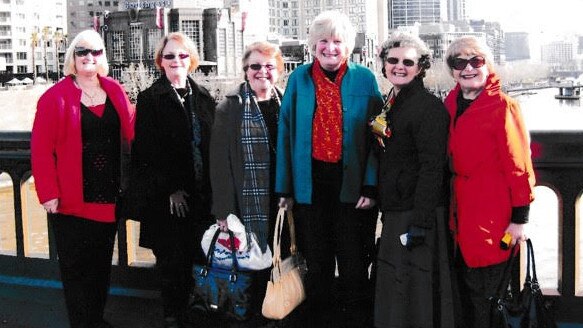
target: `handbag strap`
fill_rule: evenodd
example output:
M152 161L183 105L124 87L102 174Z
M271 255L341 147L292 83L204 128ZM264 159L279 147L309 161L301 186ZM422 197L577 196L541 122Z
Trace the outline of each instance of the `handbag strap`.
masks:
M509 257L507 261L500 281L496 290L496 296L499 300L503 299L508 286L510 282L512 270L511 270L514 263L516 257L515 254L520 244L516 243L511 249Z
M232 265L231 270L235 280L236 280L236 275L239 269L238 261L236 255L236 250L235 246L234 235L232 231L228 230L229 237L231 249ZM216 246L216 243L221 232L218 228L211 241L207 255L207 260L206 267L207 269L212 267L212 265L214 254L214 250Z
M274 250L273 257L273 266L278 267L281 260L281 240L285 218L287 213L289 230L290 234L290 251L293 256L297 253L297 249L295 235L295 227L293 215L291 210L287 210L280 208L278 212L274 231L273 250Z
M534 250L531 239L527 239L526 244L527 242L527 265L526 282L529 282L533 287L537 287L538 289L538 280L536 272L536 267L534 254ZM531 272L532 274L532 279L531 276Z

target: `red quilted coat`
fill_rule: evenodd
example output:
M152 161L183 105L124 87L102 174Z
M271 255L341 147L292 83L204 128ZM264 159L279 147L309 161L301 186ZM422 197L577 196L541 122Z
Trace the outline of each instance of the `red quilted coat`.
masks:
M485 89L456 121L457 99L460 89L459 83L447 96L445 103L451 118L450 129L449 152L454 173L452 205L453 209L450 225L465 261L469 267L483 267L500 263L508 259L508 252L500 249L499 242L510 222L512 207L526 206L534 200L533 190L535 179L530 155L529 138L518 103L513 99L501 92L499 78L494 74L489 74Z

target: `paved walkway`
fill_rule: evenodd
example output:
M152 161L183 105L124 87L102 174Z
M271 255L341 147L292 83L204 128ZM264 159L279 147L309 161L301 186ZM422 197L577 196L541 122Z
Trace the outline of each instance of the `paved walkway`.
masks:
M34 287L0 283L0 328L69 328L62 289L47 287ZM162 328L161 313L161 307L158 299L120 296L110 295L106 309L105 318L117 328Z

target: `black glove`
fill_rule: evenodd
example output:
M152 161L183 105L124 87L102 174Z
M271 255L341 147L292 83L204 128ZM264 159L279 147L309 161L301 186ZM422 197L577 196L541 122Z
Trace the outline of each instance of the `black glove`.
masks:
M422 228L414 225L410 225L408 229L407 236L407 240L405 246L410 250L416 246L423 244L425 240L427 229Z

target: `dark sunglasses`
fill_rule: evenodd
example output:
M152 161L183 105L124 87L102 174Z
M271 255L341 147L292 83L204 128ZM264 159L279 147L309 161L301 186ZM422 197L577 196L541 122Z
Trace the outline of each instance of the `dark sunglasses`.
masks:
M85 48L81 47L76 47L74 52L76 56L80 57L84 57L91 53L93 57L97 57L103 54L103 49L97 49L99 50Z
M167 60L172 60L176 58L176 56L178 56L179 59L185 59L189 57L189 54L185 53L179 53L181 54L176 55L174 54L166 54L161 57Z
M485 58L481 56L475 56L469 59L459 58L453 58L450 62L450 67L456 70L463 70L467 67L468 63L474 68L479 68L485 65Z
M415 65L415 61L410 59L403 59L402 62L404 66L411 67ZM399 58L393 57L388 57L386 60L386 62L390 64L395 65L399 63Z
M266 70L270 71L276 68L274 65L270 64L260 65L262 64L251 64L244 67L245 72L248 68L249 68L255 71L257 71L261 70L262 66L266 68Z

